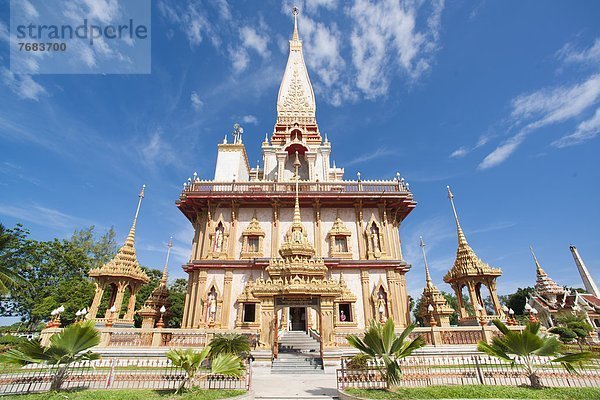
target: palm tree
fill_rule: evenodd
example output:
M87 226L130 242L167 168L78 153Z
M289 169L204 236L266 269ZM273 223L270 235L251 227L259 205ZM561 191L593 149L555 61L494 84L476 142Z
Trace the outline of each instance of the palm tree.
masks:
M42 346L39 339L28 341L19 345L14 349L8 351L0 356L0 361L21 365L36 364L45 364L55 366L57 370L53 378L50 390L60 390L61 386L68 375L68 369L71 363L87 360L95 360L100 358L99 354L93 352L89 349L99 344L100 340L99 332L95 329L93 321L83 323L70 325L61 332L54 335L50 339L50 345L46 347Z
M538 370L549 363L561 363L569 373L575 372L574 363L585 361L591 357L593 353L585 352L561 354L561 343L553 336L547 336L540 332L540 322L528 323L523 331L510 331L506 325L499 320L493 320L494 324L503 335L493 338L491 345L481 340L476 349L487 354L509 362L514 366L518 366L524 370L533 388L542 388ZM538 357L556 357L545 363L540 361Z
M174 366L181 367L186 373L186 378L175 393L179 393L188 383L192 383L201 365L207 358L211 351L211 347L207 346L199 352L189 349L172 349L166 353L166 357L171 360ZM244 368L240 358L234 355L228 354L220 354L212 360L211 371L212 374L223 375L227 376L238 377L243 374Z
M8 268L8 266L4 264L3 260L0 259L0 297L9 293L9 288L13 287L19 284L23 284L27 282L17 274ZM7 249L9 244L11 240L11 236L6 232L6 228L0 223L0 254L2 254L6 248Z
M250 347L248 338L242 334L234 333L229 333L225 334L216 334L209 344L212 350L211 353L211 357L214 357L220 354L232 354L238 356L245 357L250 351Z
M362 339L356 335L348 335L346 338L349 344L376 361L376 365L383 363L385 369L379 369L386 382L388 388L394 386L399 382L401 374L401 369L398 361L408 356L415 350L425 345L424 339L420 336L411 341L406 339L414 328L414 324L409 325L399 336L396 336L394 323L392 319L388 319L384 325L374 320L372 320Z

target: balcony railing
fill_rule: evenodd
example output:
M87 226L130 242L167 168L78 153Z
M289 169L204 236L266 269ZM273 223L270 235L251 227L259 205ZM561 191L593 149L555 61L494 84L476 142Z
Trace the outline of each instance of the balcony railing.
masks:
M410 193L409 184L401 180L394 180L392 181L343 181L321 182L300 182L298 185L299 192L342 193L357 193L361 192L374 193ZM242 193L267 193L280 192L295 193L295 182L291 181L282 182L266 181L232 182L221 182L196 180L186 184L182 192L182 195L193 193L229 192Z

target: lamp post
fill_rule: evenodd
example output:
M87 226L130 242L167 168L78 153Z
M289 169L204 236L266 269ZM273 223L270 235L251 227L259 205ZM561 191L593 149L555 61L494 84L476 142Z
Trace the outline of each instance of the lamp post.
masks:
M430 320L429 322L431 327L433 327L437 326L437 322L435 319L433 314L434 308L432 305L433 304L429 304L427 309L430 315Z
M157 323L156 327L160 329L164 327L163 316L166 311L166 309L164 305L160 307L159 313L160 311L160 317L158 322Z

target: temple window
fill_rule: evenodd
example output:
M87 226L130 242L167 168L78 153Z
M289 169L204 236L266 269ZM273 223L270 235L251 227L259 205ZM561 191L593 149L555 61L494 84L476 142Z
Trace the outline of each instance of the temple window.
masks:
M353 318L351 310L352 308L350 303L340 303L339 306L339 315L338 317L340 322L352 322Z
M255 214L247 227L242 233L242 249L241 253L240 258L255 258L263 256L263 241L265 234L261 227Z
M351 232L344 224L340 217L338 215L331 229L328 234L329 246L329 256L335 258L343 258L348 259L352 258L352 254L349 241L351 236Z
M256 312L256 304L252 303L245 303L243 307L243 322L247 323L251 323L255 322Z
M338 252L348 252L348 247L347 238L344 236L336 236L335 239L335 251Z

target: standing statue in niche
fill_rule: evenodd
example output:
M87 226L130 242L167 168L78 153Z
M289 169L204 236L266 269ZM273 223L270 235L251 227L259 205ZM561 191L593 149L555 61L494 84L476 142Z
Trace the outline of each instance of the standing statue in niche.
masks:
M383 294L380 292L379 294L378 292L377 309L378 314L379 318L379 321L382 323L386 322L386 310L387 306L386 301Z
M346 320L346 316L343 310L341 310L340 313L340 320L341 322L345 322Z
M217 305L216 292L214 288L214 286L208 296L207 303L207 307L208 311L207 316L208 322L210 322L214 323L216 318Z
M224 231L223 225L220 222L219 225L216 230L215 233L214 246L213 250L215 253L219 253L223 251Z
M381 253L380 241L379 234L379 230L377 226L373 223L370 230L371 232L370 237L371 235L371 243L372 251L377 254Z

